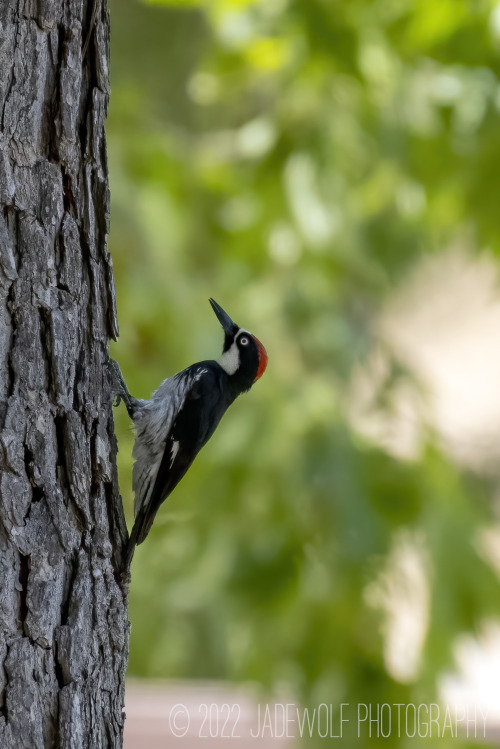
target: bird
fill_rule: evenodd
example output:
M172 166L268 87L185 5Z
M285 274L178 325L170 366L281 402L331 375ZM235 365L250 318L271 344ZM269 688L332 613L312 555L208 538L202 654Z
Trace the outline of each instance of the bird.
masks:
M135 428L135 439L132 455L134 459L132 482L135 495L134 506L135 520L124 555L124 570L129 570L136 546L144 541L150 530L159 507L171 493L190 467L196 456L213 434L226 410L239 395L249 390L264 373L268 362L267 350L255 335L237 325L214 299L210 298L209 302L224 331L223 351L218 359L201 361L164 380L148 400L137 399L130 395L118 364L111 359L113 387L116 406L122 399Z

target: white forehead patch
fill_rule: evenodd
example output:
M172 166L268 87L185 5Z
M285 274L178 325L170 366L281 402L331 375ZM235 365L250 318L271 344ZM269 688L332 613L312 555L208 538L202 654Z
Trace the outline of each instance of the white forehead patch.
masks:
M238 369L240 365L240 355L236 340L240 335L242 333L246 333L250 335L249 331L243 329L239 329L231 346L227 351L223 353L219 359L217 360L222 369L229 375L233 375Z

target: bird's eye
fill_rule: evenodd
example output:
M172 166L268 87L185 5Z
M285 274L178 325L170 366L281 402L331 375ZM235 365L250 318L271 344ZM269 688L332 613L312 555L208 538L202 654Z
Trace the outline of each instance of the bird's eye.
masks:
M241 345L245 346L248 345L249 341L249 339L245 336L244 336L239 339Z

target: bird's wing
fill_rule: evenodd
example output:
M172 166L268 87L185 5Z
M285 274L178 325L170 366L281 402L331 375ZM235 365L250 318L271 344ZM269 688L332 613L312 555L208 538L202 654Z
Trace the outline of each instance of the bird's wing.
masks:
M189 394L207 370L202 366L195 365L164 381L155 392L152 397L134 417L134 423L136 430L136 438L133 450L134 465L133 470L133 487L135 495L134 512L136 516L141 508L145 509L151 502L153 493L158 493L155 489L160 468L167 461L171 466L178 448L171 436L172 429L178 415L181 411Z

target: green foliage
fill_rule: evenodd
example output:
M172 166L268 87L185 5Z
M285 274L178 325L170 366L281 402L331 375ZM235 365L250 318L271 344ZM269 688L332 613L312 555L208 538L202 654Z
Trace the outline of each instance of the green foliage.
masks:
M237 321L255 331L269 350L269 367L264 378L232 407L215 435L158 516L149 539L135 554L131 595L131 674L149 676L255 679L272 690L284 684L305 702L408 702L433 693L436 670L448 666L453 635L474 628L482 617L498 613L500 585L474 544L477 531L490 519L489 488L465 475L430 444L419 462L405 464L350 432L345 407L353 368L372 345L372 317L422 254L437 252L467 231L495 253L500 252L497 194L500 20L492 2L409 0L220 0L193 2L116 0L112 3L112 99L108 130L112 197L111 250L115 263L121 338L114 350L134 395L146 398L164 377L199 359L212 358L221 346L221 332L206 299L213 295ZM367 589L384 574L398 532L425 539L430 587L430 620L419 677L405 685L388 676L383 655L383 613L368 601ZM131 459L132 435L123 409L116 413L122 493L132 522Z

